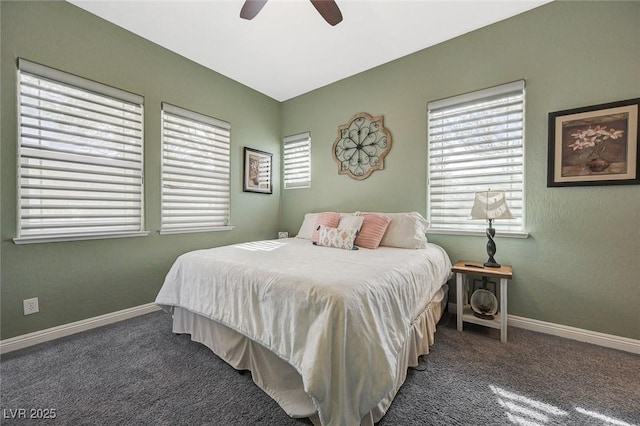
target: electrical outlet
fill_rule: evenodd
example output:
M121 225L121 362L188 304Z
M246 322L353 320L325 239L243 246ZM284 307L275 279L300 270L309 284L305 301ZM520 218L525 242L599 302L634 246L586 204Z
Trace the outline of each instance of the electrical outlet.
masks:
M25 315L33 314L39 312L39 306L38 299L36 296L35 298L27 299L23 300L23 304L24 314Z

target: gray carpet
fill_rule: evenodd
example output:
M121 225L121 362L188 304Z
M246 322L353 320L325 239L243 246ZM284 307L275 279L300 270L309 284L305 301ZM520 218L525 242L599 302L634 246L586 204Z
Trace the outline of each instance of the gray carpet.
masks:
M5 424L33 424L34 420L10 418L24 408L27 415L44 413L30 410L55 409L56 418L52 423L71 425L273 425L310 425L307 419L292 419L253 383L249 374L239 374L205 347L190 341L189 337L172 335L170 316L162 311L4 355L0 361L0 423ZM410 370L406 381L380 425L518 425L533 426L556 425L640 425L640 356L514 328L509 328L509 342L501 344L496 330L466 324L463 334L455 330L455 316L445 314L436 334L436 342L418 369Z

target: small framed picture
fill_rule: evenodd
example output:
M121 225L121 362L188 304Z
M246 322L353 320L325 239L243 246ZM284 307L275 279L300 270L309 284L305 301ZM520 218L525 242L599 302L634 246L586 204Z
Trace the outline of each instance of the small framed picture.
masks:
M251 192L268 194L272 194L272 154L270 153L250 148L244 146L244 167L243 192Z
M569 186L628 184L640 184L639 149L638 117L640 102L640 98L549 113L548 169L547 187Z

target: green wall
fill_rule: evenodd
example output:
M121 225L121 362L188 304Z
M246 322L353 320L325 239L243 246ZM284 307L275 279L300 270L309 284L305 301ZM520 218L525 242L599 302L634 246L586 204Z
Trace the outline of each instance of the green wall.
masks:
M547 118L549 112L640 96L640 2L556 2L414 54L283 103L279 103L64 2L1 2L0 168L1 339L152 302L174 258L189 250L249 240L272 238L279 229L295 234L305 212L328 210L418 211L426 215L426 103L434 100L523 78L527 82L526 145L526 220L529 239L498 238L497 261L514 265L515 276L509 287L509 314L640 340L640 322L637 315L640 298L640 186L546 188ZM149 237L14 246L16 221L16 148L15 61L18 56L145 96L145 216ZM232 231L211 233L159 236L160 102L165 101L232 122ZM280 137L304 131L312 131L312 188L281 191L276 172L273 195L243 193L241 183L243 145L274 152L274 170L280 170ZM339 174L330 153L339 126L359 111L385 116L385 125L393 134L393 146L385 161L385 169L360 182ZM453 259L485 259L485 238L430 234L428 238L446 248ZM22 299L40 297L40 314L22 316Z
M23 2L1 1L1 7L1 204L1 339L7 338L152 302L170 266L178 255L190 250L250 240L272 238L277 235L279 217L280 179L279 172L274 177L274 195L242 193L242 147L247 146L275 153L280 150L280 103L126 31L66 2ZM12 243L16 228L16 60L19 56L23 58L139 94L145 97L145 217L148 237L22 245ZM160 105L162 100L230 122L232 127L231 214L232 231L160 236L157 232L160 226ZM40 312L26 317L22 312L22 299L39 297ZM274 155L274 169L280 170L279 155Z
M295 233L305 212L331 210L417 211L426 215L426 102L524 78L526 82L526 227L531 236L527 239L498 238L496 260L514 267L514 278L509 287L509 314L640 340L640 224L640 186L619 186L546 188L548 112L640 97L640 2L554 2L523 14L400 59L285 102L282 110L283 136L309 130L312 135L312 187L282 192L282 228ZM363 182L337 174L337 166L331 156L331 147L337 135L337 128L358 111L382 116L393 137L393 146L385 161L385 170L375 172ZM429 240L445 247L453 260L468 259L486 260L486 238L429 234Z

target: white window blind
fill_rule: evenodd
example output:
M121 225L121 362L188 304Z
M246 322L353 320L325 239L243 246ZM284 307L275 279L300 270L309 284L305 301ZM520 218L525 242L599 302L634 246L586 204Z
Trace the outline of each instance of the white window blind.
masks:
M162 103L162 194L161 233L201 232L228 228L230 211L230 124L220 120L165 103Z
M487 226L486 222L467 219L474 201L474 191L504 190L508 206L515 219L497 220L493 224L498 233L523 233L524 179L524 80L511 83L429 103L428 108L428 212L430 223L430 231L458 233L484 231Z
M143 97L24 60L19 58L18 69L19 162L18 167L19 220L16 243L70 240L144 235L143 226Z
M311 185L311 136L309 132L302 133L285 137L283 143L283 165L284 169L283 176L285 189L300 188L309 188Z

